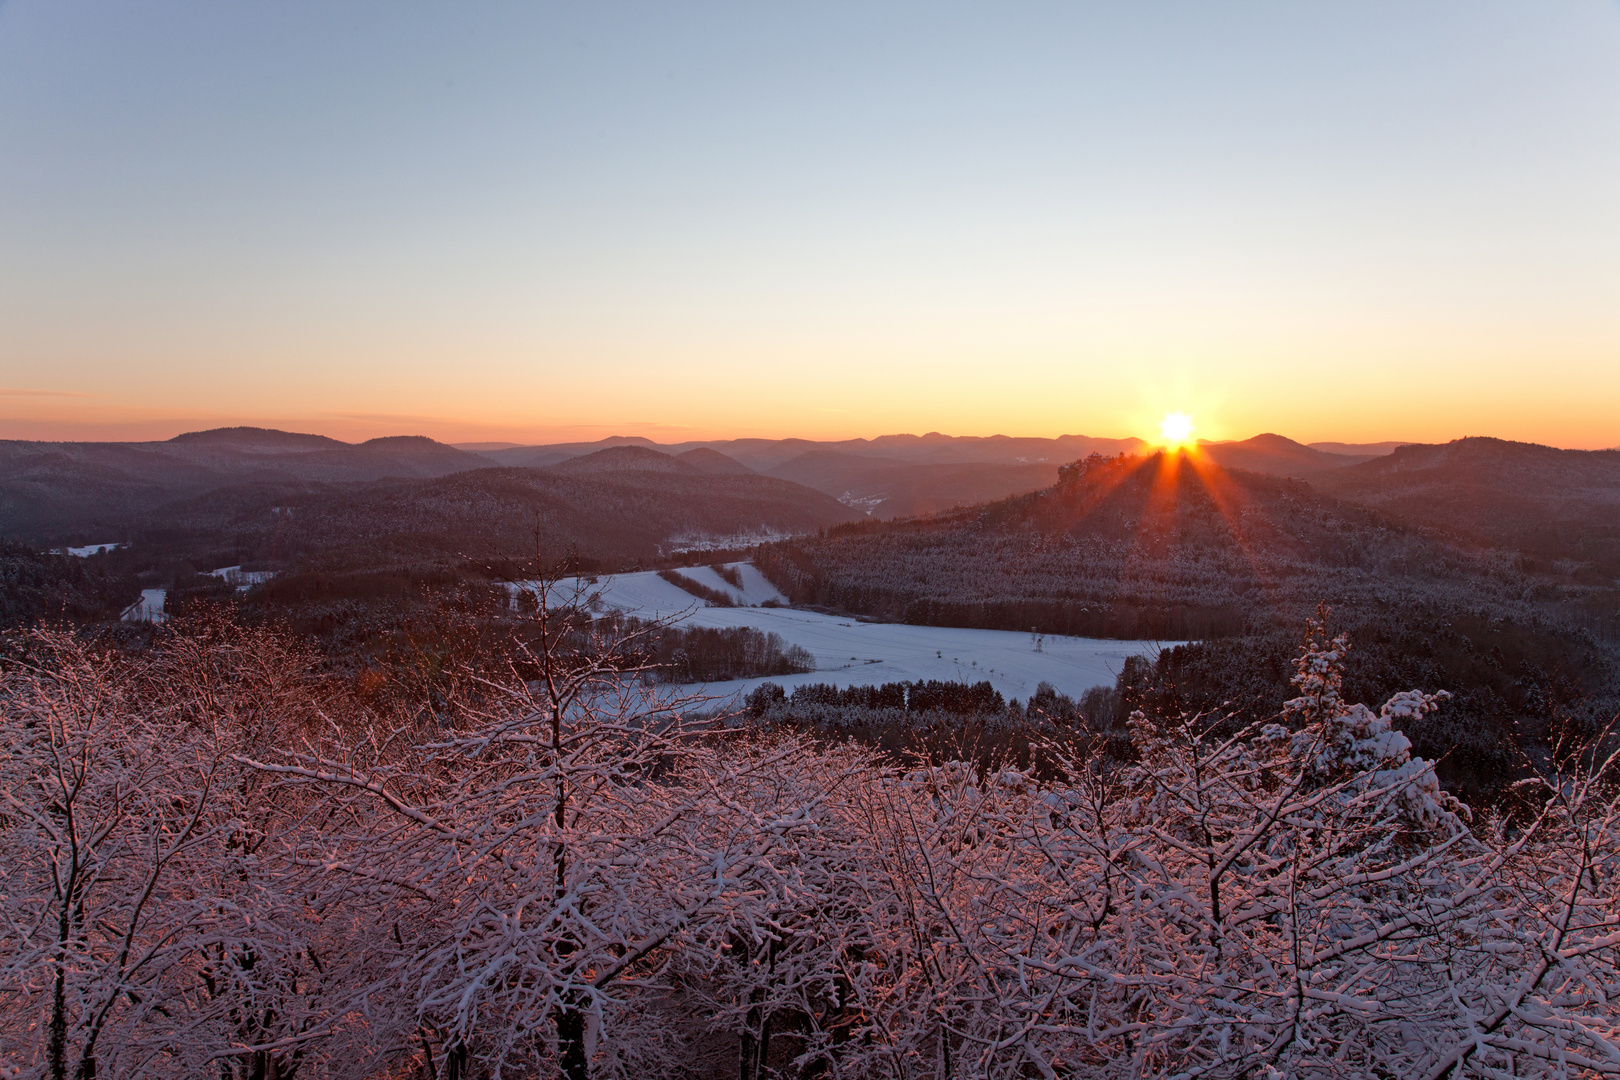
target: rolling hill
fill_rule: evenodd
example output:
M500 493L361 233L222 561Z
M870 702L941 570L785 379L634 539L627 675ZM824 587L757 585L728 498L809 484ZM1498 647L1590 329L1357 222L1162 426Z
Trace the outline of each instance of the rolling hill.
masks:
M1048 486L1057 479L1057 464L958 463L918 464L887 459L859 456L828 450L816 450L794 457L770 470L770 475L789 479L833 496L871 517L882 519L933 514L954 508L990 501Z
M349 567L390 562L417 563L460 559L490 560L575 554L601 563L618 564L654 559L680 546L743 542L740 538L804 534L859 516L829 496L782 479L746 473L719 473L641 447L618 447L543 469L489 468L426 479L396 479L346 483L270 482L231 486L161 506L139 520L137 535L150 547L173 551L208 545L232 549L234 559Z
M430 478L489 466L484 458L422 437L398 436L351 444L320 436L253 428L228 428L184 434L163 442L55 442L0 441L0 535L42 543L101 540L163 503L245 483L350 482L396 477Z
M1338 497L1377 509L1393 517L1481 543L1517 550L1545 560L1572 560L1590 565L1569 568L1595 585L1620 577L1620 451L1569 450L1476 436L1438 445L1406 445L1384 457L1316 477L1314 482Z
M1261 703L1246 719L1259 719L1293 693L1288 680L1304 622L1322 602L1331 607L1331 625L1352 637L1345 693L1354 700L1375 700L1406 689L1449 690L1456 696L1437 716L1407 725L1407 733L1427 756L1446 759L1441 773L1460 790L1497 793L1518 767L1517 745L1546 738L1554 715L1598 724L1620 706L1614 652L1580 629L1562 591L1488 550L1450 543L1428 531L1325 493L1302 480L1256 474L1160 453L1146 458L1093 459L1069 466L1053 488L931 518L843 526L816 537L769 545L755 555L756 565L796 603L900 622L1090 636L1194 641L1163 653L1158 664L1121 671L1126 703L1152 701L1161 712L1220 710L1233 699Z
M1200 441L1199 449L1223 467L1271 475L1306 478L1317 476L1329 471L1367 461L1373 455L1332 453L1296 442L1280 435L1266 433L1241 441L1212 442Z

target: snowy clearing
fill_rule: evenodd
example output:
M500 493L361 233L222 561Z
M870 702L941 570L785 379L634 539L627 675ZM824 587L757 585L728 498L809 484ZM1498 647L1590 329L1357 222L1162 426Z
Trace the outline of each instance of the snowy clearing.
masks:
M136 622L160 622L165 621L166 588L142 589L141 597L122 612L120 617L123 621Z
M250 571L243 571L239 565L207 571L205 576L218 578L236 586L238 591L244 592L273 578L277 572L268 570Z
M129 545L125 542L113 542L81 546L51 549L50 554L63 554L73 557L87 558L94 555L119 549Z
M614 609L645 618L674 619L685 625L720 628L751 627L780 635L787 644L802 646L815 656L817 669L809 673L704 684L703 691L724 697L746 692L765 681L775 682L789 689L805 683L822 682L843 686L932 679L973 682L987 680L1006 697L1026 699L1042 681L1073 697L1097 685L1112 685L1127 656L1153 656L1169 643L1045 636L1038 651L1029 633L866 622L787 607L717 607L708 605L650 571L558 583L557 594L565 598L581 588L581 601L598 611ZM740 603L786 602L784 597L749 563L727 564L741 574L745 589L734 589L709 567L683 567L679 572L710 588L722 590Z

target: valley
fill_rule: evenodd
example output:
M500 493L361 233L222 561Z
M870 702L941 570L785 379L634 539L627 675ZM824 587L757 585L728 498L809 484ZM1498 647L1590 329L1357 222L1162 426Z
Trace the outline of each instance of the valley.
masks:
M806 683L851 686L934 680L955 683L988 682L1007 699L1027 699L1044 683L1076 699L1095 686L1113 686L1128 657L1156 658L1159 649L1177 642L1138 643L1019 632L874 622L787 607L786 599L750 563L733 563L727 568L743 574L748 590L735 589L708 567L680 569L706 587L732 594L737 606L716 607L649 572L605 576L592 581L566 578L556 583L556 595L577 599L591 613L616 611L646 619L667 620L676 625L721 628L751 627L808 650L815 659L814 671L689 686L722 704L732 703L768 680L791 690Z
M1272 434L1167 454L1115 439L960 439L931 435L820 443L789 439L658 445L632 439L518 448L457 448L411 438L358 444L256 429L225 429L153 444L4 444L0 460L0 526L19 543L16 581L40 581L8 602L17 622L67 610L147 623L235 604L247 619L304 628L337 668L352 674L452 631L489 643L511 633L490 597L541 568L590 581L591 611L665 620L806 650L811 671L729 676L703 689L731 700L769 680L785 686L988 682L1007 698L1027 699L1042 682L1073 698L1102 685L1131 707L1210 709L1236 699L1256 718L1288 699L1287 664L1299 626L1321 610L1354 641L1345 678L1366 699L1420 685L1454 694L1443 718L1414 721L1408 732L1456 789L1487 800L1511 781L1513 755L1546 739L1555 721L1589 724L1620 706L1620 595L1614 562L1620 455L1472 439L1445 445L1308 446ZM123 481L141 493L136 507L98 495ZM698 599L658 575L674 572L703 582ZM712 566L733 566L756 592L737 592ZM70 461L79 472L50 473L51 462ZM441 625L446 604L469 611ZM717 659L705 671L747 670ZM28 554L48 545L74 556Z

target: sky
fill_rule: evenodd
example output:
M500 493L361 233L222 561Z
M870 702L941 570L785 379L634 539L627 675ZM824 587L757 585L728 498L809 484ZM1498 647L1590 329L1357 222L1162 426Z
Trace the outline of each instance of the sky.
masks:
M1481 434L1581 448L1620 446L1620 0L1042 3L172 3L0 2L0 438L128 439L244 422L351 438L421 433L448 441L548 442L635 433L664 441L745 436L839 438L895 433L1152 436L1165 412L1186 412L1210 439L1276 432L1304 441L1442 440Z

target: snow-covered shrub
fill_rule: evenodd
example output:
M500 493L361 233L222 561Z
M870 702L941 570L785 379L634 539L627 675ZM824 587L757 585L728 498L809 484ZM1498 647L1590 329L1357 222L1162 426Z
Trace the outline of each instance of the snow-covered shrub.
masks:
M1313 623L1295 666L1296 696L1270 721L1243 726L1227 715L1131 716L1129 756L1104 753L1120 736L1056 730L1030 761L887 756L835 733L730 721L688 725L686 703L659 697L624 666L625 642L560 653L542 602L537 655L516 675L448 705L453 723L419 725L357 712L297 674L298 658L274 641L207 635L168 642L140 660L98 654L46 634L4 669L0 801L0 1061L28 1076L119 1075L254 1077L530 1076L949 1077L1586 1077L1620 1073L1620 778L1609 735L1555 752L1516 787L1515 815L1468 811L1442 789L1401 728L1445 705L1443 694L1398 693L1376 710L1343 700L1346 643Z
M165 643L141 661L90 648L70 635L41 630L26 638L0 671L0 963L0 1054L31 1076L243 1077L277 1075L365 1075L374 1064L371 1041L348 1016L367 956L350 911L312 912L263 856L269 812L258 776L232 759L235 752L285 737L284 722L311 711L300 658L272 636L232 630L203 639Z

